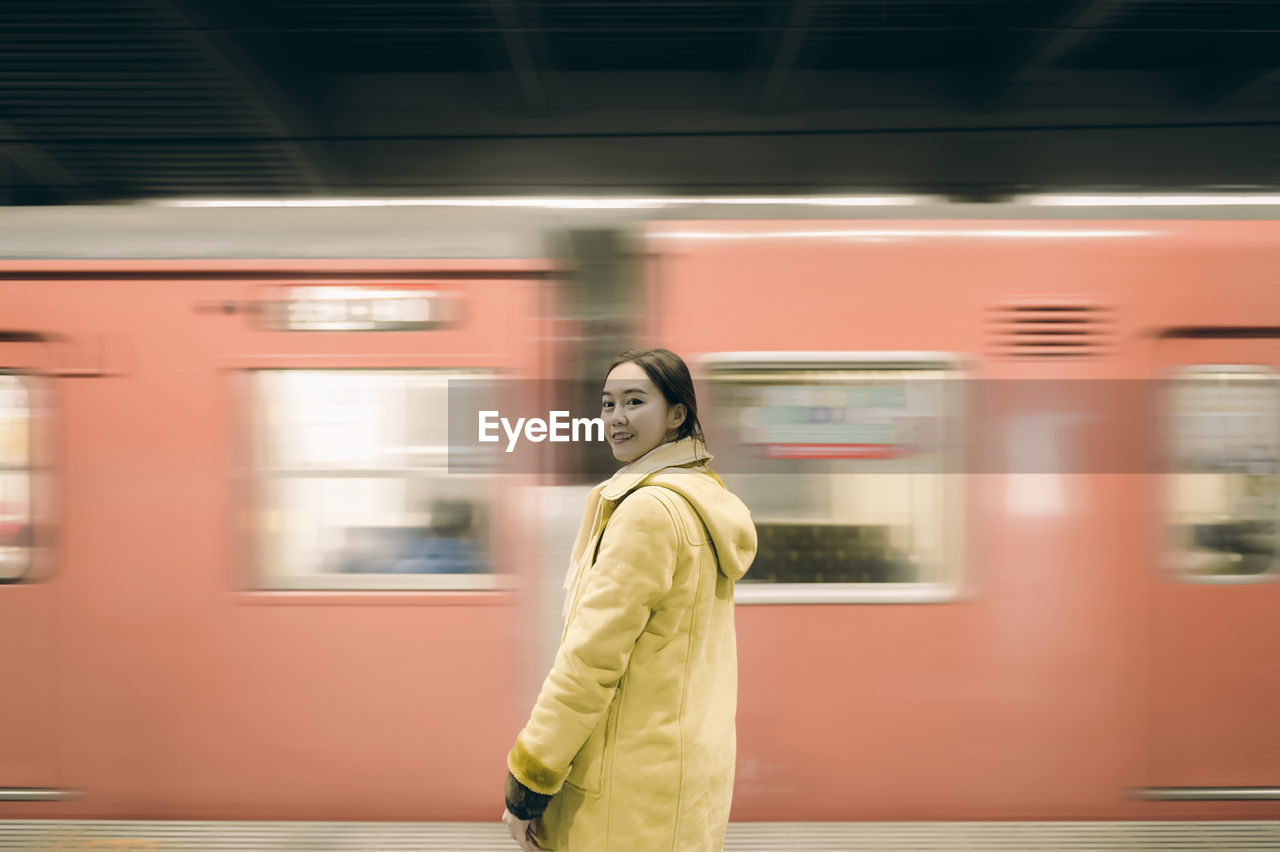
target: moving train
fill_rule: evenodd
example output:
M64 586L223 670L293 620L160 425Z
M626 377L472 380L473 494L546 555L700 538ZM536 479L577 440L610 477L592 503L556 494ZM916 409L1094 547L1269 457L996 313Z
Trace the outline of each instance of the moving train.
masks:
M0 266L0 820L283 820L496 822L507 750L530 708L559 637L561 584L585 491L611 470L604 444L528 442L511 455L477 444L477 408L597 416L590 400L609 358L630 346L668 346L694 367L715 468L753 510L762 550L737 592L740 679L734 823L1280 821L1280 286L1280 224L1266 208L1093 208L760 198L666 203L302 209L6 209Z

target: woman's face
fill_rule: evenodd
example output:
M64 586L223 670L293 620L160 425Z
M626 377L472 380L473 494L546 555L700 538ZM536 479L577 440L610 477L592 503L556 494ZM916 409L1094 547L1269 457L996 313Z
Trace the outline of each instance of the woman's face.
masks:
M661 444L675 438L677 429L684 419L686 410L682 404L669 405L661 392L638 364L627 362L617 366L608 375L602 393L602 418L605 425L605 433L615 457L619 462L630 463Z

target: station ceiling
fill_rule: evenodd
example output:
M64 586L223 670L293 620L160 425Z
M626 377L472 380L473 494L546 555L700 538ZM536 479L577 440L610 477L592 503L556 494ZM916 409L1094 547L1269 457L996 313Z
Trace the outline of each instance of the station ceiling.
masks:
M0 204L100 203L153 198L318 197L638 193L932 193L982 200L1016 192L1070 190L1273 190L1280 186L1280 3L1255 0L691 0L4 0L0 5Z

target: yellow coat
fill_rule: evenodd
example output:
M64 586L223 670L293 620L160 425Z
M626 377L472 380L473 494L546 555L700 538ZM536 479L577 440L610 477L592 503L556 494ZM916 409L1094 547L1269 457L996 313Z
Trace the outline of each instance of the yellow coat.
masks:
M704 465L710 458L701 443L689 438L661 445L592 490L573 553L563 641L529 720L508 756L508 768L521 783L538 793L555 794L535 829L542 849L569 852L646 852L680 850L704 852L721 848L731 805L736 745L737 662L733 604L735 583L748 569L757 549L756 533L746 506Z

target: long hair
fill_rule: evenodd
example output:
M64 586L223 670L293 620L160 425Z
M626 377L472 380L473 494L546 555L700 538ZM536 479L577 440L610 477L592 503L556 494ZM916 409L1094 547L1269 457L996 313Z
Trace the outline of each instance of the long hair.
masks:
M696 397L692 377L687 365L678 355L662 347L643 350L633 349L624 351L610 364L606 375L619 365L626 363L634 363L641 367L649 378L661 392L669 405L683 404L687 410L684 420L677 429L677 439L692 437L705 444L705 438L699 418Z

